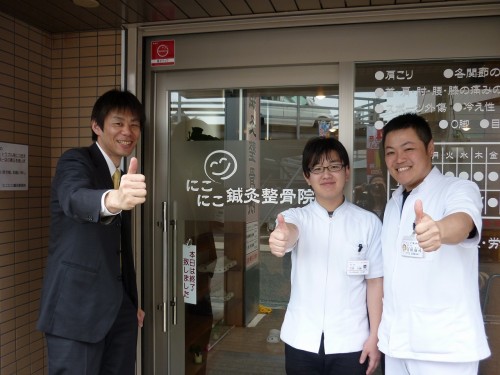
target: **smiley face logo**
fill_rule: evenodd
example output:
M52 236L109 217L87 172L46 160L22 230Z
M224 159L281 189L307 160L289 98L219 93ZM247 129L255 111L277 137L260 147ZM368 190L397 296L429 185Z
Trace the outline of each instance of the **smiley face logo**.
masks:
M223 150L218 150L212 152L206 157L204 165L204 170L207 177L214 182L219 183L230 178L236 172L237 168L237 163L236 159L230 152Z

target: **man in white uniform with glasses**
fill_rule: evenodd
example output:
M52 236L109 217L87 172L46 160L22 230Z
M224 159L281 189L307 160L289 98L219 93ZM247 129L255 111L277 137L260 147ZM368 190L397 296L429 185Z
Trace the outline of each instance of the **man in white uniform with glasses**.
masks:
M271 252L279 257L291 251L292 264L291 279L291 294L281 331L281 338L285 343L285 361L287 374L371 375L379 365L380 353L377 347L377 331L381 316L382 298L382 264L380 238L381 222L377 216L347 201L344 196L343 189L350 176L349 156L343 145L334 138L317 137L308 141L303 152L302 167L304 177L315 193L315 200L304 207L288 209L278 216L276 229L271 233L269 241Z

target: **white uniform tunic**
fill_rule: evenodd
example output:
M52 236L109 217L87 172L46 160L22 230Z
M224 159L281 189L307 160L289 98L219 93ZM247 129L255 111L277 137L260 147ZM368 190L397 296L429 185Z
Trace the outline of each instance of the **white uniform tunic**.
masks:
M295 224L299 230L299 238L292 251L291 294L281 331L281 339L294 348L315 353L319 351L322 333L324 332L325 354L346 353L360 351L369 334L366 299L366 278L382 277L383 270L380 243L381 223L377 216L347 201L337 208L331 218L323 207L314 201L305 207L286 210L283 214L286 222ZM369 261L369 271L367 275L347 275L348 260L364 259Z
M476 361L487 357L490 353L485 335L479 299L478 282L478 245L482 223L481 216L482 202L477 185L470 181L444 176L434 167L423 182L411 192L406 201L401 214L402 196L402 186L395 191L385 210L382 237L382 243L384 263L384 299L382 321L379 327L379 349L390 357L445 362L467 362ZM464 212L471 216L478 232L474 238L468 239L457 245L442 245L437 251L425 253L423 258L404 257L401 253L403 237L412 234L415 217L414 204L418 198L423 202L423 211L435 220L439 220L452 213Z

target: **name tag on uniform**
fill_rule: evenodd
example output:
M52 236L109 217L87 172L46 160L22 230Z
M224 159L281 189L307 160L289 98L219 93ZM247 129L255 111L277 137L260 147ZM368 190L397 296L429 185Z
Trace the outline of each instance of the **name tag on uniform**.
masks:
M369 271L369 261L367 260L349 260L347 263L347 275L367 275Z
M423 258L424 256L424 252L419 245L415 235L409 235L411 236L407 236L403 237L401 248L401 255L406 257L419 258Z

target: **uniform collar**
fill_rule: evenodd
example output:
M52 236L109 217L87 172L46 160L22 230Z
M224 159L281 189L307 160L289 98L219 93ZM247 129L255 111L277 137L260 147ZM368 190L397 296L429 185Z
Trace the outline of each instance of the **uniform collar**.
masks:
M442 173L434 166L428 174L420 184L411 191L415 194L420 192L428 186L433 183L434 178ZM402 185L401 185L393 192L392 196L396 199L402 197L403 190L404 190Z
M329 217L329 212L315 200L312 203L314 211L318 213L321 217ZM348 202L344 195L344 200L335 210L332 215L332 217L336 216L339 213L343 211L348 203Z

